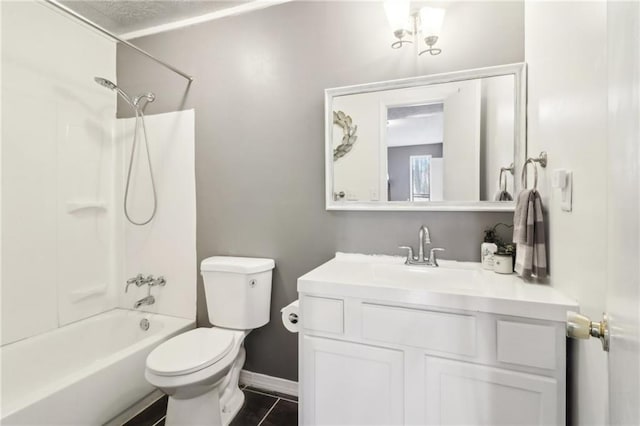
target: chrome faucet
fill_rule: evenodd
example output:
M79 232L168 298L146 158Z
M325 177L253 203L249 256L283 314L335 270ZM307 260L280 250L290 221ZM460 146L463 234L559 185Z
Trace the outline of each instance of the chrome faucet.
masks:
M429 257L425 258L425 244L431 244L430 234L428 228L424 225L419 228L419 242L418 257L414 256L412 247L408 246L401 246L398 248L407 250L407 256L405 264L410 265L418 265L438 267L436 252L445 251L443 248L432 248L429 253Z
M144 285L148 285L148 292L147 296L139 300L134 303L134 309L137 309L144 305L151 305L155 303L155 298L151 294L151 288L157 286L165 286L167 282L165 278L162 276L156 278L152 275L145 277L141 274L139 274L132 278L128 279L126 283L125 292L127 292L130 285L135 284L138 288Z
M425 245L427 244L431 244L430 234L428 229L426 226L422 225L419 229L419 250L418 259L422 261L426 260L425 259L424 255Z
M154 296L149 294L149 295L139 300L134 303L134 309L138 309L139 308L143 305L151 305L155 303L155 299Z

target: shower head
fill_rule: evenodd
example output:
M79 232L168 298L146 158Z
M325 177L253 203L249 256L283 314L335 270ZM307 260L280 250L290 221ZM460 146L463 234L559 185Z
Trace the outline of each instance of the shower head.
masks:
M117 87L114 83L107 79L100 77L94 77L95 82L102 86L107 88L111 90L115 90L118 88Z
M151 93L151 92L132 98L125 92L121 89L114 83L106 78L100 77L94 77L94 81L98 84L108 89L116 91L129 105L133 107L136 111L141 112L147 104L147 103L155 101L155 94ZM144 105L140 106L140 101L145 99Z
M109 80L105 78L101 77L94 77L94 81L98 84L108 89L115 91L130 105L135 109L138 109L136 105L132 100L130 96L116 85L116 84Z

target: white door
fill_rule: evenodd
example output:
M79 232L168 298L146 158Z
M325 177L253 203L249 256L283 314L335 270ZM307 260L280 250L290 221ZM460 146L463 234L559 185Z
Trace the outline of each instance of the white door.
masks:
M478 201L480 196L480 148L481 114L481 87L479 79L462 83L457 91L448 96L444 102L443 158L444 172L444 185L443 196L446 201Z
M559 424L557 401L558 386L555 379L469 363L430 357L426 357L425 372L425 401L424 406L427 425L494 425L550 425Z
M303 336L303 366L301 379L304 407L302 411L302 425L402 425L404 421L404 383L403 352L394 350L316 337Z
M608 355L610 423L614 425L640 425L640 355L639 351L640 267L640 174L640 3L609 1L607 7L609 101L608 134L608 203L607 250L608 256L607 309L609 318L610 350ZM600 256L595 247L594 258Z

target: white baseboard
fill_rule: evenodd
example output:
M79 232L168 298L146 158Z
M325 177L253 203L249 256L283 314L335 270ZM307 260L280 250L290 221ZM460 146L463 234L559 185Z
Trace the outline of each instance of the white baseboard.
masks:
M241 370L239 380L241 384L265 390L272 391L292 396L298 396L298 382L266 375L245 370Z

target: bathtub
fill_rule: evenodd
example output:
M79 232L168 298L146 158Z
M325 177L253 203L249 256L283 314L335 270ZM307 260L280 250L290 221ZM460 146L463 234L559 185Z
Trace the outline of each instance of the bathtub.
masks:
M150 351L164 340L195 326L192 320L120 309L115 309L43 334L0 347L1 373L0 422L4 425L18 424L41 425L63 424L68 425L97 425L106 423L155 390L144 378L145 360ZM149 320L149 328L145 332L139 324L143 318Z

